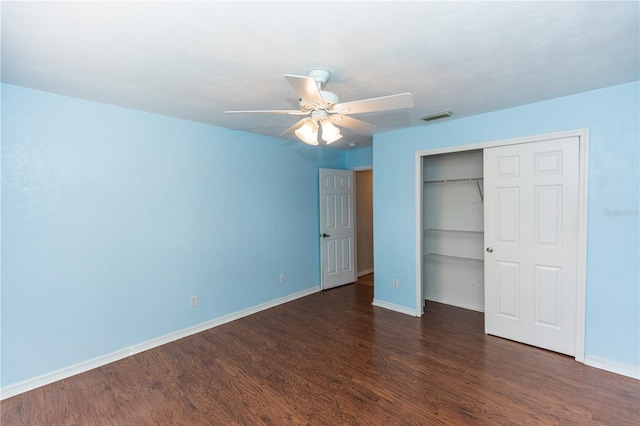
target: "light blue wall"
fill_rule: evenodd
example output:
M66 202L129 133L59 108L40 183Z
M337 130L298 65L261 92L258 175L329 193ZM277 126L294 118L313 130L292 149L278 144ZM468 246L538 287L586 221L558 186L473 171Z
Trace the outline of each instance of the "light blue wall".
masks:
M586 354L633 367L640 368L640 317L639 238L640 234L639 197L640 84L637 82L486 114L376 135L374 139L374 224L376 271L375 298L415 309L416 249L415 216L415 152L428 149L468 144L583 128L589 128L590 134L588 209L588 237L586 323ZM399 279L399 288L393 288L391 284L393 278Z
M12 384L231 313L319 285L320 276L318 229L318 168L345 168L344 152L315 147L12 86L2 84L2 188L1 355L2 387ZM189 308L189 298L198 295L199 307ZM280 273L285 274L285 284L278 283Z
M373 162L373 147L366 147L353 150L345 151L345 156L346 168L348 169L365 166L372 166Z
M16 87L2 84L1 313L1 386L12 384L251 306L318 285L320 274L318 243L318 167L351 168L370 164L375 152L374 219L377 299L415 308L414 154L421 150L588 127L590 131L590 154L586 354L638 367L640 363L639 218L639 83L634 83L488 114L377 135L373 146L344 153ZM198 294L200 307L188 308L189 296ZM280 272L286 275L285 285L277 283ZM397 290L391 287L393 277L400 281Z

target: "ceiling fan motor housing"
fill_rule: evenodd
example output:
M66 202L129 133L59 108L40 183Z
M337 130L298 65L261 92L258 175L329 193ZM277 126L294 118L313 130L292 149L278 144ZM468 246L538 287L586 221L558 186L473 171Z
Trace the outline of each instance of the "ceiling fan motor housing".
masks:
M322 69L315 69L308 72L307 76L313 79L316 83L318 90L325 105L318 105L314 103L309 104L306 99L299 98L300 108L304 111L326 109L331 109L335 104L339 103L339 98L335 93L323 90L322 87L329 81L330 75L329 71Z
M315 102L307 103L305 99L299 98L299 106L302 111L321 110L328 110L332 109L335 104L339 103L339 97L334 93L329 91L319 90L320 94L325 105L319 105Z
M322 90L320 91L323 101L324 99L325 105L329 108L331 108L340 101L338 97L335 93L327 91Z

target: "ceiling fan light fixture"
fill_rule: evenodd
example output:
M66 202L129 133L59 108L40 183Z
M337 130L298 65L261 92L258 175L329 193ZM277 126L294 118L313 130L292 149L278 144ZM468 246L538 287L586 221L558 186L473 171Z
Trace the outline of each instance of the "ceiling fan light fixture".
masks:
M296 136L301 140L306 143L310 145L318 145L317 137L318 131L318 126L314 122L310 120L306 120L302 126L295 131Z
M338 96L334 93L322 89L330 77L329 71L322 69L310 70L307 76L285 74L286 79L295 91L299 102L299 110L262 110L224 111L228 114L248 113L259 114L280 114L309 116L300 119L279 135L290 138L294 134L302 141L310 145L319 145L318 132L321 131L324 144L328 145L342 138L340 131L335 125L363 134L370 134L375 125L349 116L351 114L357 114L389 111L414 107L412 93L404 93L340 103Z
M322 138L328 145L342 138L339 129L331 123L330 119L326 119L322 120L321 124L322 128Z

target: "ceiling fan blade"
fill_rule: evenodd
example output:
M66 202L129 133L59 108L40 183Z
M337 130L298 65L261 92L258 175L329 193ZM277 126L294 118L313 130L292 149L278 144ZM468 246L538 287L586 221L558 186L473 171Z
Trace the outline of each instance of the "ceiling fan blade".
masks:
M305 120L307 120L308 119L304 118L298 121L289 128L282 133L281 132L281 136L286 136L293 135L295 131L296 130L302 125Z
M311 77L286 74L285 77L294 89L304 104L311 104L324 105L324 101L320 93L320 91L315 80Z
M335 104L332 110L338 113L347 114L355 114L373 112L393 110L397 109L410 108L414 106L413 98L411 93L400 94L387 96L362 100Z
M332 114L329 118L333 124L353 130L357 132L367 134L377 126L345 115L339 114Z
M225 111L226 114L245 114L243 113L252 114L278 114L299 115L306 115L310 113L298 110L245 110L243 111Z

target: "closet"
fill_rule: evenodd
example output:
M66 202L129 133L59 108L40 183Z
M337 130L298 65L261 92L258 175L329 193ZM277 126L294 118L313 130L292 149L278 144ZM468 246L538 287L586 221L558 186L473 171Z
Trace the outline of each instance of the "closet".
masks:
M584 359L584 323L586 256L586 199L588 132L579 130L482 144L478 150L426 153L421 156L420 208L421 244L419 248L422 261L417 291L423 294L423 299L484 312L485 333L505 338Z
M483 150L427 156L423 157L423 279L423 293L426 300L438 302L478 311L484 311L484 269L483 154Z

